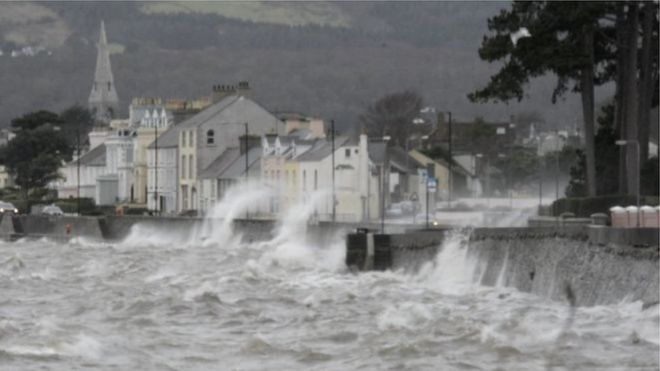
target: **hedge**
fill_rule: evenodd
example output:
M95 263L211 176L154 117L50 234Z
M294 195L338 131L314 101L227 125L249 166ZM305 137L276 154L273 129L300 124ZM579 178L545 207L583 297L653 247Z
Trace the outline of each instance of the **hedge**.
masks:
M77 199L73 198L69 198L67 199L59 199L53 202L57 206L61 208L64 213L78 213L78 206ZM92 214L96 212L96 206L93 198L80 198L80 213L83 215L87 215Z
M609 214L609 209L614 206L620 206L624 207L634 205L636 205L636 196L632 195L610 195L606 196L587 197L577 198L564 198L554 201L552 205L552 210L553 216L558 216L565 212L571 212L577 217L588 217L595 213L604 213ZM656 196L640 196L640 205L658 206L660 199Z

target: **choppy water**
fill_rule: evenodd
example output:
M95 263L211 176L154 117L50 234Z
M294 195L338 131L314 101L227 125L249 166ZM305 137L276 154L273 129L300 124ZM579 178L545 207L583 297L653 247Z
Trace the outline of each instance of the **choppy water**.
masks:
M78 369L140 370L390 370L586 370L591 369L658 370L659 315L657 306L642 311L641 302L573 309L566 305L504 288L481 287L459 280L461 267L453 258L457 244L448 244L434 267L417 274L390 272L355 274L347 272L343 264L343 243L322 247L305 246L280 235L273 242L247 245L230 242L184 243L173 234L138 229L127 241L117 244L92 243L79 240L64 244L42 240L0 244L0 370L74 370Z

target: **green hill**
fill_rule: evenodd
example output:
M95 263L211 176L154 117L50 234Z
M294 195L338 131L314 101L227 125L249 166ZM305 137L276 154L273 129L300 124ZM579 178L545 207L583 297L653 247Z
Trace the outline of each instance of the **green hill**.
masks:
M528 100L516 105L474 105L467 100L466 94L486 81L495 68L479 60L477 50L486 29L486 19L508 3L404 2L292 2L137 3L133 2L45 2L41 3L0 3L0 48L5 52L0 58L0 123L5 126L10 119L28 111L40 108L59 110L76 103L86 104L95 65L95 44L101 19L105 20L108 38L113 45L112 63L118 92L124 108L134 96L154 96L191 98L209 94L211 85L247 80L253 85L255 98L272 110L295 110L326 118L335 118L341 127L353 126L366 106L385 93L412 88L422 94L427 104L453 111L456 117L468 119L479 115L493 120L506 118L520 111L539 111L546 119L570 124L579 116L578 101L571 97L556 107L549 104L552 78L534 83ZM10 57L7 51L27 45L42 45L50 51L31 57Z

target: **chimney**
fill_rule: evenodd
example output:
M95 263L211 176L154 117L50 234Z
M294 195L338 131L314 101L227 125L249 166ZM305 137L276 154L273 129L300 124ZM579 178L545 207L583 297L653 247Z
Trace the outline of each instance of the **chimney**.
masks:
M233 86L225 85L214 85L212 88L212 103L216 103L220 101L228 96L236 94L236 90Z
M251 90L248 81L240 81L237 88L236 93L237 94L241 96L247 97L251 97Z

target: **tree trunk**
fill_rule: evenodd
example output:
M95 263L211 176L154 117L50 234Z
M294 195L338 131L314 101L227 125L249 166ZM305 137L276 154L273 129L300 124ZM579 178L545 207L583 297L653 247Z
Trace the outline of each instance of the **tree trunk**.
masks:
M616 76L615 111L614 119L615 133L619 133L619 138L626 138L625 116L626 118L625 107L626 96L625 91L625 68L626 59L625 48L626 40L625 3L617 3L616 28L616 37L617 53ZM626 157L626 153L624 149L619 149L618 178L618 190L619 194L626 194L626 169L625 165Z
M640 157L642 161L647 161L649 149L648 146L649 138L650 112L652 100L654 80L652 74L652 58L651 54L654 12L654 2L646 2L643 7L642 40L641 64L639 90L639 121L638 135L639 139Z
M594 28L593 24L588 24L583 27L584 46L587 57L583 68L581 72L581 93L583 113L585 137L586 166L587 184L587 192L588 196L592 197L596 196L595 149L594 139L595 135L594 122Z
M637 46L638 34L638 2L628 2L627 36L627 40L625 52L626 56L625 87L626 85L626 115L625 119L626 131L626 139L630 143L625 147L626 157L626 170L627 188L628 194L635 194L638 188L639 174L639 167L637 163L637 147L630 142L638 140L638 97L637 74L637 64L638 60L637 55L638 50Z

